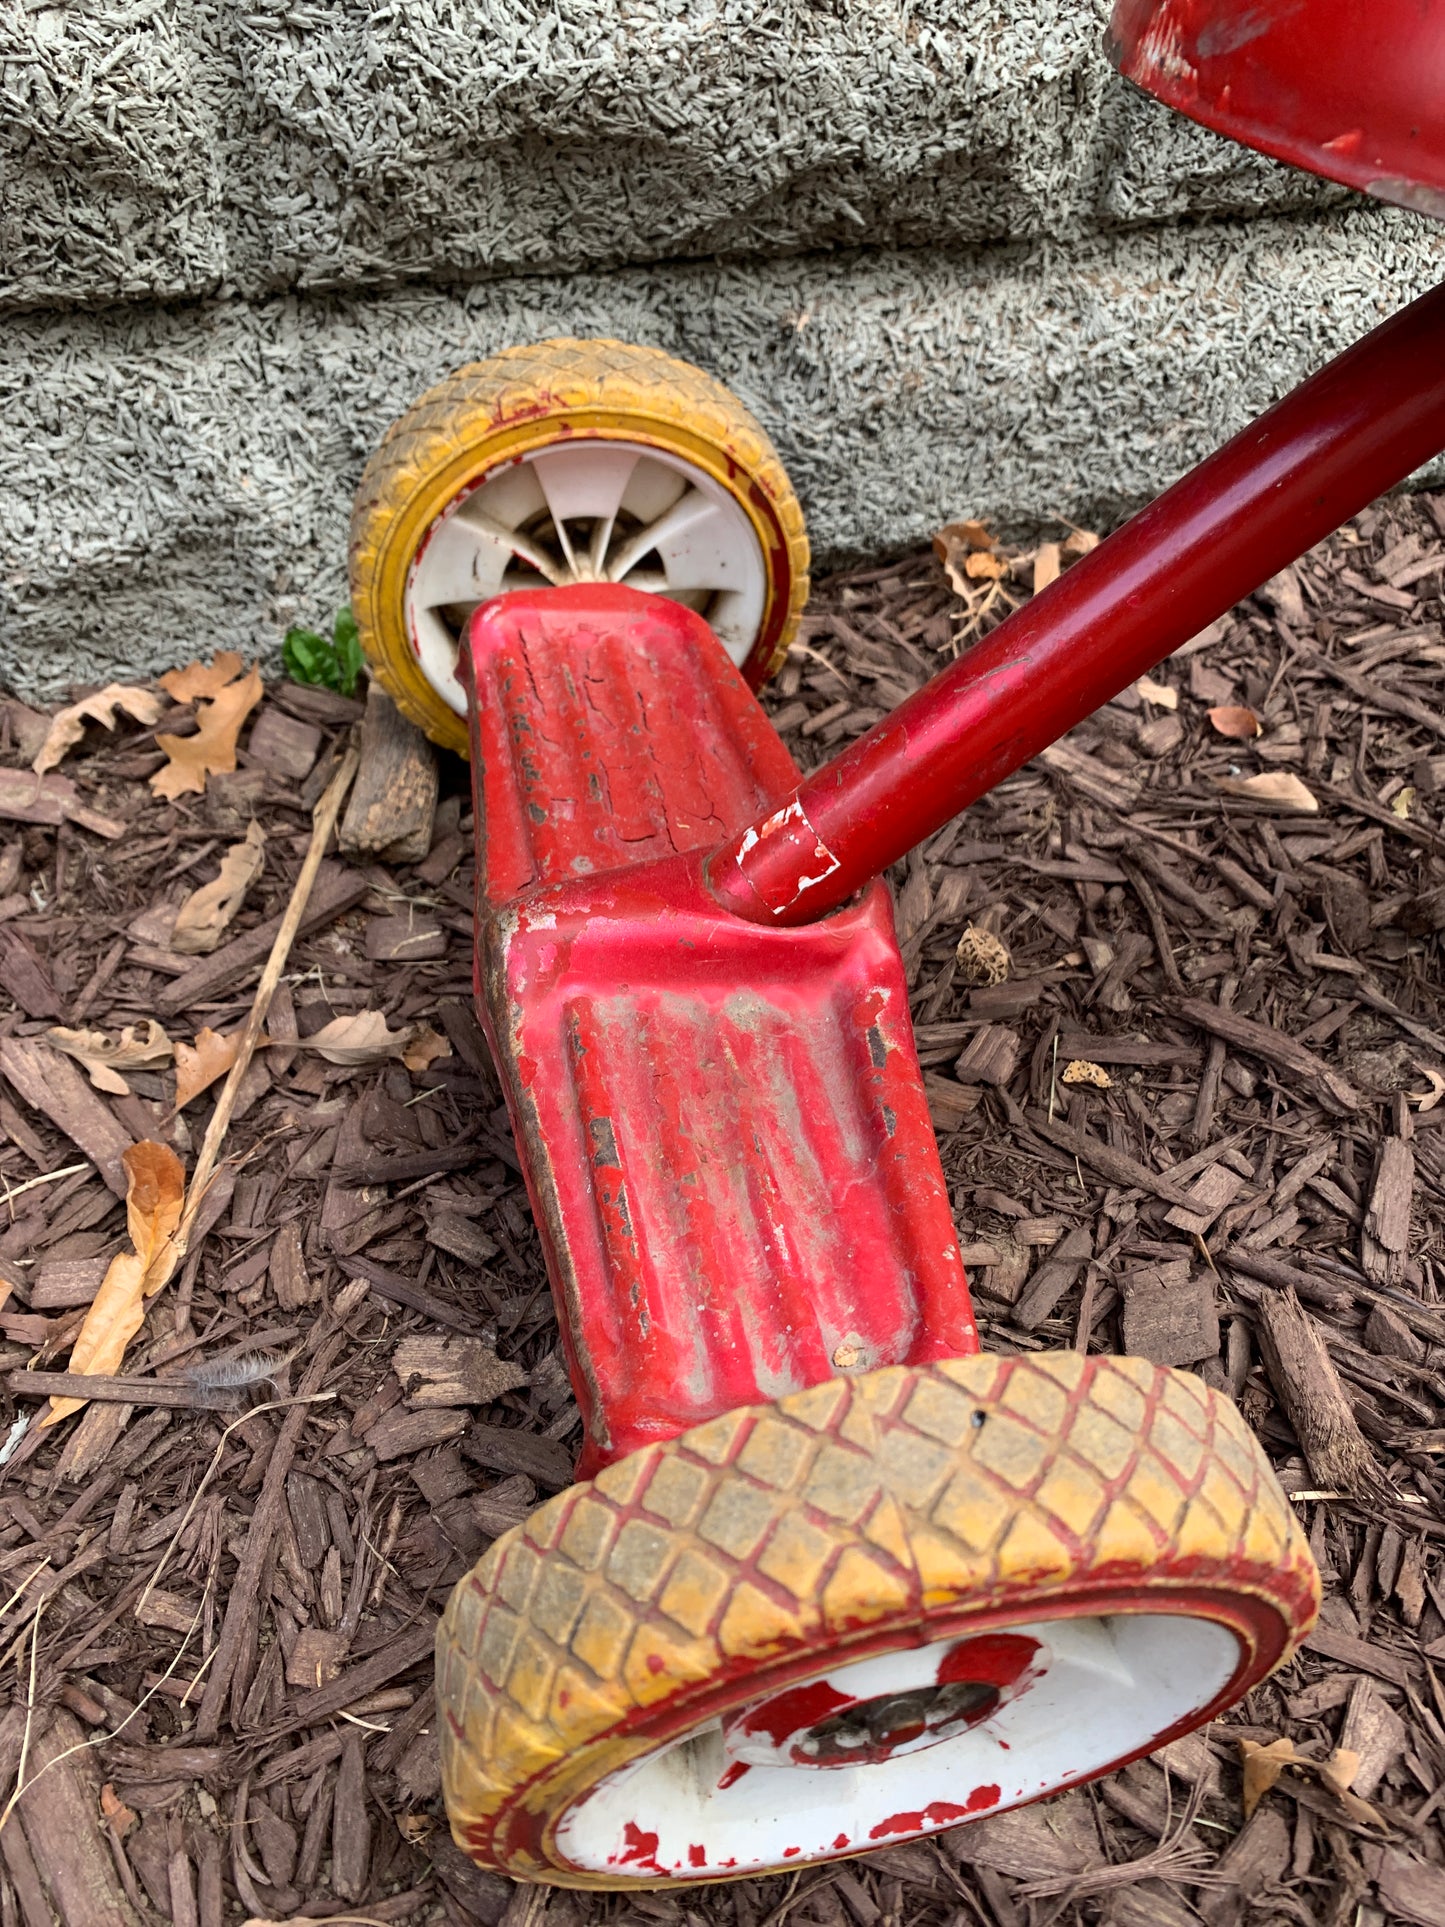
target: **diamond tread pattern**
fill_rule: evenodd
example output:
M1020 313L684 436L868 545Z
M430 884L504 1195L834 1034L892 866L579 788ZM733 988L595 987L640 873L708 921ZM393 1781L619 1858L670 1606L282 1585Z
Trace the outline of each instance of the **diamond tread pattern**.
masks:
M684 431L727 453L771 505L790 558L787 609L771 656L757 682L774 674L797 628L810 585L803 513L772 443L750 412L718 381L692 365L657 350L611 340L557 339L507 350L485 361L466 365L424 394L388 429L363 471L350 519L349 566L353 609L375 677L404 714L443 745L468 754L467 726L430 688L411 655L401 626L399 590L417 543L402 559L387 556L397 519L459 455L502 429L534 419L541 428L559 412L591 408L633 417L652 439L667 444L670 429Z
M1013 1359L983 1356L832 1381L764 1407L743 1408L626 1459L554 1498L495 1544L454 1592L439 1630L437 1680L447 1801L458 1841L484 1863L573 1885L615 1885L498 1839L498 1823L519 1802L538 1820L578 1797L577 1772L549 1798L550 1770L648 1709L801 1647L823 1655L860 1628L954 1608L1046 1610L1050 1596L1096 1586L1139 1590L1168 1612L1170 1589L1249 1597L1280 1615L1286 1656L1311 1627L1319 1594L1309 1547L1257 1443L1232 1403L1191 1375L1136 1360L1055 1353ZM619 1764L613 1748L598 1775Z

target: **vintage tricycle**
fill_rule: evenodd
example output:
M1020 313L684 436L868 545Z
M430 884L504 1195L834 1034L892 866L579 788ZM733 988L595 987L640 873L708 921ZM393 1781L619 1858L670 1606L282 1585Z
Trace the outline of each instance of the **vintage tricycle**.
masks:
M599 1887L716 1881L888 1846L1094 1778L1206 1722L1289 1657L1312 1624L1319 1581L1290 1506L1230 1400L1186 1374L1119 1356L981 1354L913 1040L884 868L1445 444L1445 289L1426 295L1280 402L849 747L804 780L753 694L785 656L808 591L803 516L764 431L715 380L662 354L606 341L551 341L460 370L395 423L365 471L352 528L354 605L378 680L436 740L472 755L478 848L476 983L546 1253L586 1440L576 1483L495 1542L454 1593L439 1634L437 1682L447 1801L456 1838L478 1861L523 1879ZM1264 150L1417 209L1445 213L1445 8L1430 2L1120 0L1113 49L1124 73L1190 115Z

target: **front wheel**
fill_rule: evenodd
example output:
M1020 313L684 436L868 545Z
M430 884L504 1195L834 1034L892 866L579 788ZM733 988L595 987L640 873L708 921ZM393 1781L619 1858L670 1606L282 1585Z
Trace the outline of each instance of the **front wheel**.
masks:
M728 1415L630 1456L560 1495L496 1543L453 1593L438 1635L438 1689L445 1789L455 1838L477 1861L516 1877L578 1887L662 1886L766 1873L894 1844L1100 1776L1211 1718L1288 1658L1313 1623L1320 1584L1306 1543L1260 1449L1231 1403L1190 1375L1135 1360L1059 1354L886 1368Z
M514 349L461 369L424 395L389 429L362 475L351 523L350 568L353 609L375 675L403 711L438 742L467 753L466 700L455 670L460 636L474 607L508 590L583 582L615 582L675 599L703 616L755 689L776 670L795 631L808 591L808 550L801 509L765 432L742 404L705 372L658 351L613 341L557 339Z

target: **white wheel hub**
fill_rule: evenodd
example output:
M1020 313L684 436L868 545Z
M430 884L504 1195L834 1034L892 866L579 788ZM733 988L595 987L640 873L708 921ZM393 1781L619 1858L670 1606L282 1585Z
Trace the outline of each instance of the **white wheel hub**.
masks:
M1021 1804L1125 1761L1207 1706L1233 1676L1240 1656L1236 1635L1211 1621L1143 1612L1041 1622L885 1653L781 1691L654 1752L599 1783L566 1814L556 1834L559 1851L577 1869L653 1881L661 1877L709 1880L739 1872L847 1855Z
M614 582L663 595L702 613L735 663L742 664L756 642L765 612L767 577L762 545L741 505L709 475L678 456L638 443L578 438L524 454L489 472L450 503L428 530L409 569L405 612L410 645L427 680L454 712L466 715L466 697L456 675L457 650L466 619L478 604L509 590L583 582Z

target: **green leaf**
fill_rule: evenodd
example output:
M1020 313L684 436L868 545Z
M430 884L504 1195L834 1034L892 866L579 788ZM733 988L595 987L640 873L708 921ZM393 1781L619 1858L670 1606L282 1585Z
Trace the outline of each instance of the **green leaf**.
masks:
M287 631L283 645L283 659L289 675L297 683L336 688L340 680L336 649L333 643L314 631L299 627L293 627Z
M356 693L357 683L364 661L357 622L349 606L345 606L337 614L333 627L334 651L338 674L337 687L344 696L351 697Z

